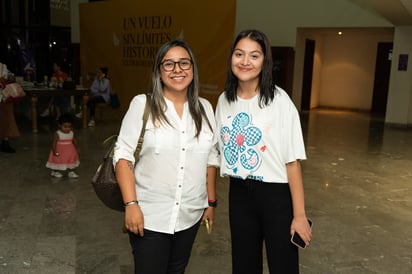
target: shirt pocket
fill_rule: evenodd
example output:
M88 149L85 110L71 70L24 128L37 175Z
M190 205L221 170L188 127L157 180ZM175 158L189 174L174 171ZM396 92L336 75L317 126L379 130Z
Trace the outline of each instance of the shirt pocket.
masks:
M149 149L154 149L155 153L159 153L160 150L164 150L169 151L178 148L181 141L179 138L179 132L173 128L168 126L156 127L149 121L146 126L145 138L144 142L146 147Z
M142 148L142 154L146 152L148 149L153 148L155 147L156 141L157 129L156 129L151 121L150 120L149 122L150 118L147 122L145 129L144 138Z
M202 130L198 138L195 138L194 146L193 149L194 153L202 153L209 152L214 144L214 136L212 132L208 130Z

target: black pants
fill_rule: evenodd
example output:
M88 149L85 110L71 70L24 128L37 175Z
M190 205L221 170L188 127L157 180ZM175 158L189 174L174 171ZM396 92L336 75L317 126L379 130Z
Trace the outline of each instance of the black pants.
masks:
M90 98L87 103L87 106L90 112L89 113L90 115L90 119L93 119L95 115L95 113L96 105L100 103L106 103L106 102L102 96L98 95L97 95Z
M162 233L151 231L144 229L144 237L131 233L129 233L130 242L132 247L134 257L135 269L135 274L180 274L184 273L190 257L192 248L200 223L200 221L192 227L186 230L171 234Z
M288 274L299 273L298 254L297 247L290 243L290 227L293 216L293 210L289 185L284 183L266 183L253 180L243 180L234 178L230 178L229 201L229 215L232 245L232 268L233 274L261 274L263 271L263 243L265 243L268 264L270 273L277 274Z

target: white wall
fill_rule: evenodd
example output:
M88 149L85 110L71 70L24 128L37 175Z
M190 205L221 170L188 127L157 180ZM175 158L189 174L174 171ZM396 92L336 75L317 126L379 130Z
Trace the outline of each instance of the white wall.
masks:
M301 101L305 43L305 39L311 39L316 41L312 83L311 104L311 108L322 107L344 108L362 110L370 110L372 100L377 44L379 42L393 42L393 28L340 29L345 34L338 37L337 32L338 28L334 29L298 29L295 49L294 81L292 97L298 109L300 109Z
M341 0L252 0L237 0L236 33L243 29L256 28L266 33L271 41L273 46L288 46L295 47L296 43L296 34L297 28L314 27L330 27L392 27L393 25L381 17L354 4L349 1Z
M386 123L390 124L410 126L412 125L412 61L411 63L412 55L412 26L407 26L405 27L400 27L396 28L395 33L392 65L387 108L386 118ZM398 68L399 54L409 54L407 71L399 71Z
M321 56L322 61L320 90L319 107L331 107L352 109L369 111L371 108L374 80L375 66L378 42L393 42L393 35L375 34L360 32L349 33L345 32L340 36L336 33L323 36L322 46L323 50Z

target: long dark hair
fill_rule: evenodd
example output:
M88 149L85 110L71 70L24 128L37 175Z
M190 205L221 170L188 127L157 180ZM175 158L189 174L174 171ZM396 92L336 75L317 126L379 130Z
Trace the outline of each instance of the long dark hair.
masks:
M165 123L170 124L165 114L167 107L164 97L163 90L163 85L161 78L160 65L164 57L171 48L176 47L182 47L187 51L192 61L193 79L188 88L187 96L189 107L189 111L195 123L196 129L195 137L198 137L202 128L202 117L204 117L208 124L210 129L212 130L211 124L206 115L203 107L199 100L199 73L196 59L188 44L180 40L173 40L164 44L160 47L154 60L152 72L152 99L151 110L152 120L154 125Z
M226 97L229 102L233 102L237 100L237 95L238 79L233 73L231 68L232 62L232 56L237 44L240 40L244 38L248 38L258 43L263 51L264 57L262 68L261 72L259 76L259 88L260 92L259 99L259 107L267 106L274 99L275 85L272 74L273 63L272 58L270 42L266 35L260 31L252 29L253 30L244 30L239 33L234 40L231 47L230 53L228 57L227 74L225 85L225 93Z

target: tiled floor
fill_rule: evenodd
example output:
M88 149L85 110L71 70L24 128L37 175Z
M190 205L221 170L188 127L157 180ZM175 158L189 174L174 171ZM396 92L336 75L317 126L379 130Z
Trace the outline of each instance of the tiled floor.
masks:
M311 246L300 253L301 273L389 273L412 273L412 129L386 128L381 119L371 117L367 114L319 110L301 115L306 143L308 158L303 164L307 212L314 222L314 236ZM81 165L78 171L80 179L51 178L49 171L44 167L51 142L52 131L47 120L40 121L40 133L31 134L29 121L20 118L21 137L12 141L16 154L0 153L0 273L133 273L132 257L127 237L122 232L122 215L104 207L96 197L89 181L103 153L102 140L118 130L122 114L110 111L103 116L103 121L98 121L95 128L75 130L81 149ZM226 274L231 273L230 258L230 238L228 229L227 186L226 179L218 179L218 196L220 204L217 210L215 231L209 236L203 226L199 232L186 274Z

